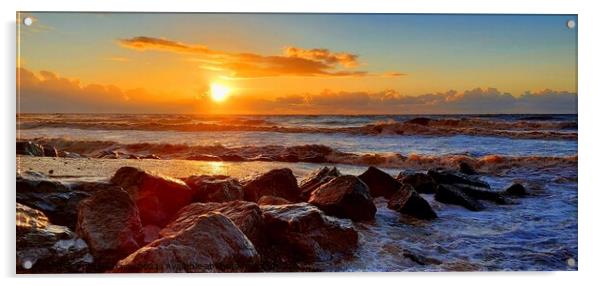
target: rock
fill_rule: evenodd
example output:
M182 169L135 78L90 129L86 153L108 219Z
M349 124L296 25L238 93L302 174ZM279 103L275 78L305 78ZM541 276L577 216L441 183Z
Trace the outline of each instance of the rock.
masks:
M370 166L365 172L358 176L369 188L372 198L381 197L390 198L394 194L402 187L401 183L396 180L388 174L377 168Z
M296 203L298 204L261 206L267 234L271 243L276 248L266 260L274 261L276 270L290 271L296 269L286 269L286 262L309 261L327 261L339 256L349 255L356 249L358 241L358 235L349 222L327 216L317 208L306 203Z
M443 262L437 259L428 257L425 256L417 253L412 252L404 248L403 252L403 256L407 258L420 265L439 265L443 263Z
M469 185L481 188L485 188L490 189L489 184L473 176L469 176L461 173L445 170L429 170L427 174L435 180L439 184L458 184Z
M429 176L425 174L421 173L416 173L408 174L400 173L396 179L403 184L411 185L418 193L428 194L434 194L437 188L437 183Z
M479 173L477 172L476 172L474 168L467 163L465 162L460 162L459 165L459 171L464 174L469 175L475 175Z
M436 213L432 209L429 203L417 193L411 185L403 185L396 193L392 195L388 202L388 208L399 212L405 214L415 217L419 219L424 219L429 220L437 218Z
M237 180L227 176L220 175L212 176L203 175L201 176L191 176L184 180L187 185L192 189L193 195L193 200L197 202L223 202L237 200L242 200L244 196L241 185Z
M300 190L297 184L297 181L291 170L287 168L283 168L281 169L275 169L268 172L245 181L243 185L244 199L250 201L257 202L262 196L267 195L280 197L292 202L296 202L300 201Z
M140 156L140 159L155 159L157 160L162 159L160 157L154 154L147 154L149 155Z
M472 211L479 211L484 209L483 205L475 199L465 193L460 189L452 185L443 184L439 185L435 194L435 199L440 202L444 203L460 205Z
M120 167L111 179L111 183L122 186L134 200L139 210L141 220L143 225L152 224L160 227L166 225L174 214L183 207L191 203L193 196L193 192L183 181L169 177L151 173L132 167Z
M144 272L165 273L188 272L244 272L259 270L260 258L252 244L230 219L220 213L209 213L194 218L194 222L191 226L187 224L181 229L172 229L169 236L165 236L145 246L117 263L112 272Z
M51 180L44 176L17 176L16 181L16 201L20 203L42 211L47 215L53 224L63 225L75 230L77 220L77 208L80 202L90 196L90 192L75 189L71 189L57 181Z
M54 147L50 145L43 145L43 152L45 157L58 157L58 153L55 147Z
M330 167L322 167L322 168L315 170L307 175L301 180L299 184L301 192L301 196L304 201L307 201L312 192L320 186L325 183L336 177L342 176L336 167L328 168Z
M257 247L264 245L263 222L262 215L258 205L252 202L242 201L233 201L224 203L193 203L183 208L174 216L174 220L169 223L160 233L163 237L171 235L176 231L192 225L196 222L196 217L207 214L211 212L218 212L229 218L249 239Z
M336 178L321 186L312 193L309 199L309 203L316 206L327 214L342 218L349 218L355 221L370 220L374 218L376 212L376 208L373 202L368 188L365 183L355 176L349 175L345 175Z
M292 203L282 198L273 196L263 196L258 200L257 204L260 205L280 205L289 204Z
M522 184L518 183L515 183L510 186L503 192L505 195L519 197L524 197L528 195L528 193L526 189Z
M421 117L417 117L410 120L405 121L405 123L407 123L421 125L425 126L428 125L431 120L430 118Z
M29 141L17 141L16 144L16 154L22 155L39 156L44 156L44 149L42 145Z
M81 155L73 152L63 151L59 151L58 154L59 157L70 158L82 158L85 157Z
M159 238L160 238L160 234L161 228L157 226L153 225L147 225L142 228L143 238L142 244L147 244Z
M17 203L16 206L16 269L17 273L62 273L85 272L87 268L93 261L93 257L89 254L86 242L80 238L67 227L50 224L49 220L41 211L33 209L27 206Z
M470 185L456 184L454 186L462 190L466 194L470 196L475 199L482 200L487 200L495 203L500 205L511 204L512 202L504 197L501 193L490 190L486 188L481 188L474 186Z
M138 210L133 200L127 192L120 188L118 189L107 189L101 190L95 193L89 198L80 202L78 214L77 234L81 237L88 243L90 250L96 261L95 266L102 270L111 269L117 261L129 255L138 249L143 241L143 233Z

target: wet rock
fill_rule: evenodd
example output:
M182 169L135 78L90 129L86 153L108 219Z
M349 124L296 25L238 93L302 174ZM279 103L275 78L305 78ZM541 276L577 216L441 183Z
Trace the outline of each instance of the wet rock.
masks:
M349 255L356 249L359 236L348 221L329 217L317 208L306 203L296 203L298 204L261 206L267 234L274 250L265 260L275 263L276 270L296 270L294 269L281 269L298 261L327 261L335 257Z
M263 196L258 200L257 204L260 205L279 205L290 204L291 202L282 198L273 196Z
M82 158L85 157L77 153L65 151L59 151L58 154L59 157L68 158Z
M460 205L471 211L479 211L484 209L483 205L475 199L465 193L460 189L452 185L442 184L439 185L435 194L435 200L443 203Z
M43 145L43 152L45 157L58 157L58 153L55 147L50 145Z
M81 202L79 206L77 229L76 230L79 236L85 240L89 246L90 250L96 261L95 265L98 269L103 270L111 269L117 261L136 251L140 246L144 238L138 210L134 202L126 191L120 189L107 189L96 192L89 198Z
M153 225L147 225L142 228L143 238L142 244L147 244L159 238L160 238L160 234L161 228L157 226Z
M376 208L373 202L368 188L365 183L355 176L349 175L345 175L336 178L321 186L312 193L309 199L309 203L316 206L327 214L342 218L349 218L355 221L370 220L374 218L376 212Z
M489 184L473 176L469 176L464 174L447 170L429 170L427 174L435 180L439 184L458 184L474 186L480 188L485 188L489 189L490 188Z
M437 183L431 177L426 174L420 173L416 173L406 174L402 172L397 176L397 180L403 184L410 185L419 193L428 194L434 194L437 188Z
M504 197L501 193L490 190L486 188L482 188L470 185L456 184L454 186L462 190L466 194L470 196L475 199L482 200L487 200L495 203L500 205L511 204L512 202Z
M411 185L403 185L396 193L392 195L387 204L388 208L399 212L403 214L409 215L419 219L424 219L429 220L437 218L436 214L433 210L428 202L417 193Z
M39 156L44 156L44 149L42 145L29 141L17 141L16 144L16 154L22 155Z
M379 169L372 166L370 166L365 172L358 176L369 188L372 198L381 197L390 198L394 194L401 188L402 184L393 178L393 177Z
M193 190L193 200L200 202L223 202L237 200L242 200L244 196L241 185L237 180L227 176L220 175L212 176L203 175L201 176L191 176L184 180L187 185Z
M16 267L17 273L62 273L85 272L93 261L93 257L89 254L87 245L85 241L81 239L67 227L51 224L46 216L40 211L18 203L16 205Z
M528 195L528 193L526 189L522 184L518 183L514 183L505 190L504 193L505 195L519 197L524 197Z
M415 124L417 125L421 125L425 126L428 125L431 120L430 118L421 117L417 117L410 120L405 121L405 123Z
M459 165L459 171L464 174L469 175L474 175L478 174L472 166L465 162L460 162Z
M301 192L301 196L305 202L307 201L312 192L320 186L336 177L342 176L336 167L328 168L330 167L322 167L322 168L315 170L307 175L301 180L299 184Z
M121 167L114 175L111 179L111 183L118 185L128 192L135 202L139 210L141 220L143 225L151 224L159 226L163 226L167 224L172 216L179 210L192 202L193 194L192 190L181 180L165 176L150 173L134 167Z
M428 257L425 256L417 253L415 253L404 248L403 252L403 256L407 258L420 265L439 265L443 263L443 262L437 259Z
M263 226L263 220L261 212L258 205L252 202L242 201L234 201L223 203L193 203L183 208L175 215L173 220L160 232L161 236L168 236L179 230L193 225L196 221L196 217L207 214L211 212L218 212L229 218L249 239L256 246L260 246L264 244Z
M165 236L145 246L117 263L113 272L143 272L166 273L189 272L242 272L255 271L259 269L260 259L259 255L252 244L230 219L219 213L209 213L194 218L192 225L186 224L180 229L174 228L169 232L170 236Z
M247 180L243 183L244 200L256 202L263 196L267 195L280 197L292 202L298 202L300 199L300 190L297 184L297 181L291 170L287 168L280 169L275 169L263 174Z
M90 191L83 190L71 189L57 181L51 180L44 176L17 176L16 181L16 201L20 203L42 211L48 216L53 224L63 225L75 230L77 220L77 209L80 202L90 196Z

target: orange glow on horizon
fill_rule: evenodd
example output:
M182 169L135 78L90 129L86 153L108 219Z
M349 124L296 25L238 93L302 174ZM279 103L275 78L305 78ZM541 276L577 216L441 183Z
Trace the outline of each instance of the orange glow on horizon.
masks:
M210 95L211 99L215 102L221 102L225 101L228 97L231 91L232 90L228 87L217 83L212 83L210 87Z

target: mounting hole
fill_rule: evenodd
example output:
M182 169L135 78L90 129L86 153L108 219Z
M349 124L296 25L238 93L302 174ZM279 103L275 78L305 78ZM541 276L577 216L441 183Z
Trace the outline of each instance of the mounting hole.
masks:
M574 29L576 25L576 22L573 20L568 20L566 23L567 28L572 29Z
M23 19L23 23L27 26L31 26L33 23L33 19L30 17L26 17Z

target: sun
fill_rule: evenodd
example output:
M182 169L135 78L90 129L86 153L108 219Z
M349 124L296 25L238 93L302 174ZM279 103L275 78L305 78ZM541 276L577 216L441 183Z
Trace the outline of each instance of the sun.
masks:
M214 83L213 82L210 86L210 95L212 100L216 102L222 102L226 100L231 91L232 90L228 87L220 84Z

